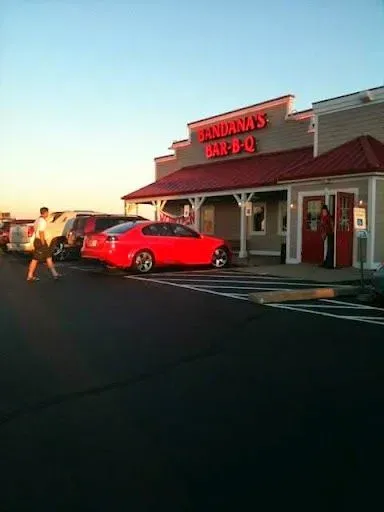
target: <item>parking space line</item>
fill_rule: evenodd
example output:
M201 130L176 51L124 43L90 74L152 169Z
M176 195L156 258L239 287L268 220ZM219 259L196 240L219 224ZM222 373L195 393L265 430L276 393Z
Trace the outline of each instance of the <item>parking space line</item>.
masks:
M301 307L316 308L335 309L363 309L357 304L349 306L339 305L334 305L316 304L301 304Z
M248 284L252 282L252 280L234 279L230 279L222 278L218 276L206 276L210 279L196 279L188 277L171 277L167 276L167 279L170 279L174 282L188 282L199 283L214 282L227 283ZM309 282L269 281L262 281L262 284L266 284L269 285L274 284L295 286L314 287L327 287L331 286L330 284L316 283L316 284Z
M144 275L127 275L121 276L127 279L175 287L248 302L250 291L286 291L311 287L323 287L334 286L334 284L318 283L303 281L295 281L267 276L254 276L243 275L236 271L232 276L226 271L199 270L185 273L178 272ZM375 325L384 326L384 317L374 315L383 312L382 308L351 302L328 299L321 299L315 302L266 304L266 306L301 313L307 313L344 320L351 320ZM95 267L70 266L70 268L86 272L98 269Z
M245 286L239 286L219 285L212 284L208 285L199 285L195 287L199 289L201 288L203 289L207 288L222 289L230 289L245 290L249 290L282 291L288 291L291 289L283 288L273 288L267 287Z
M240 297L234 294L227 293L221 292L215 292L214 290L197 288L190 285L184 285L176 283L169 281L153 279L149 279L144 277L132 276L123 276L127 279L138 280L145 282L153 282L159 284L164 284L175 287L181 288L188 289L201 292L213 294L219 296L223 296L237 299L242 300L247 300L247 297Z
M339 304L341 304L345 306L354 305L354 303L347 302L330 299L320 299L324 302ZM383 311L384 313L384 308L376 307L363 304L359 305L360 310L361 309L365 309Z
M282 309L301 312L309 313L322 316L331 317L339 319L348 320L360 321L361 322L379 325L384 326L384 320L378 321L374 320L374 317L365 317L342 315L337 315L335 314L312 310L297 306L290 306L283 304L266 304L266 306L278 309Z

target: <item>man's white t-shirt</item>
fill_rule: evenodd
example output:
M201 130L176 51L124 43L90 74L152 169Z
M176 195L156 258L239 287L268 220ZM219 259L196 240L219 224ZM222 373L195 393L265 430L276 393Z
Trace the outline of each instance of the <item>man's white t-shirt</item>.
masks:
M47 228L47 224L46 220L42 217L40 217L34 222L35 240L40 239L40 232L45 232L46 228Z

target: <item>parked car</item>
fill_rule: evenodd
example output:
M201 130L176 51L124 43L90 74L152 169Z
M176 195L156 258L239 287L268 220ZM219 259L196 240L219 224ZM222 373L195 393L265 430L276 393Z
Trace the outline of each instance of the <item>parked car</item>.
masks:
M372 280L373 285L376 293L380 298L384 298L384 261L381 266L373 273Z
M71 228L74 220L78 216L88 216L97 212L89 211L74 210L72 211L66 211L54 212L50 214L47 220L47 235L53 247L53 255L54 259L59 260L65 259L66 255L66 238L67 234ZM19 225L11 227L9 237L8 250L23 253L30 253L33 249L33 244L35 236L34 229L34 222L29 224Z
M174 265L211 265L216 268L226 267L231 261L232 253L228 243L223 239L201 234L186 226L177 223L142 221L134 221L115 226L101 233L85 236L81 254L85 258L95 259L107 265L124 269L131 269L143 274L149 272L155 267Z
M32 222L31 220L25 219L8 219L6 220L0 221L0 247L4 252L8 251L8 244L10 240L10 231L13 225L15 226Z
M71 229L67 235L67 244L66 246L69 252L73 256L80 256L81 249L84 241L84 236L102 232L116 225L130 221L145 220L143 217L134 215L119 215L105 214L101 215L97 214L98 215L86 216L78 216L74 221Z

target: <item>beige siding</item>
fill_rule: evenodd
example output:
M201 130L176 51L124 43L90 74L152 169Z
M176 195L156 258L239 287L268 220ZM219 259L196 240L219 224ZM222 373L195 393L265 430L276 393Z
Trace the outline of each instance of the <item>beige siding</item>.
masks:
M235 200L228 197L226 200L218 202L210 202L207 200L203 206L214 205L214 234L219 237L229 240L239 240L240 224L240 210ZM201 229L203 225L202 218L201 220Z
M291 201L294 206L291 212L291 235L290 233L291 243L289 253L289 258L295 259L297 256L297 245L298 223L298 196L299 192L310 193L312 190L316 192L322 190L322 194L325 194L324 184L312 184L310 185L299 184L292 186L292 190ZM329 193L333 195L335 190L358 189L359 192L356 200L362 200L366 205L368 200L368 178L364 180L350 180L338 183L335 183L328 185Z
M310 119L300 120L302 121L292 120L287 121L285 117L287 109L285 105L266 110L270 124L265 128L251 133L256 137L257 145L257 152L271 152L305 146L309 146L313 144L313 134L308 132ZM176 149L176 154L179 167L203 164L213 160L206 158L204 150L205 144L200 143L197 138L197 131L191 133L191 145ZM225 160L245 157L249 153L241 153L237 155L224 157ZM215 158L216 162L221 158ZM219 140L230 140L230 138Z
M347 110L325 114L318 115L318 154L323 153L361 135L368 134L384 142L384 103L378 103L376 104L367 104L363 106Z
M379 263L384 261L384 179L378 179L376 187L376 208L375 241L375 245L374 262Z
M155 161L155 179L156 181L174 172L180 168L178 163L176 159L172 160L160 161Z

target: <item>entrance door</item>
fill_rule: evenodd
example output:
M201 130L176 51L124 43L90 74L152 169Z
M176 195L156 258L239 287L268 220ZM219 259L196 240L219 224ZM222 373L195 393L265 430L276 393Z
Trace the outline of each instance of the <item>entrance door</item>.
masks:
M324 243L321 235L320 228L321 209L325 201L325 196L312 196L303 198L303 214L302 237L302 262L308 263L321 264L324 260Z
M348 267L353 265L353 241L354 237L353 232L353 219L354 197L354 193L338 192L337 197L336 220L335 224L336 234L336 266L341 267Z
M214 234L214 224L215 210L214 205L204 205L202 208L202 222L201 229L200 231L205 234L212 235Z

